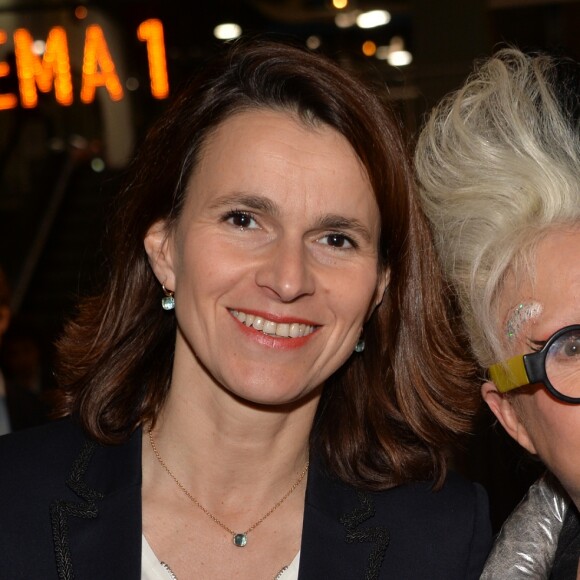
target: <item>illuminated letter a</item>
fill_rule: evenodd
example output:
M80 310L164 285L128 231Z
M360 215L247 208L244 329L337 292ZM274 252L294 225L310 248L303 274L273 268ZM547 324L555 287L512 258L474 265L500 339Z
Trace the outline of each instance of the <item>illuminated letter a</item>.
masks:
M90 103L94 100L96 87L101 86L105 87L113 101L117 101L123 98L123 89L115 69L114 63L112 59L101 27L97 25L92 25L87 28L85 42L84 56L82 72L81 100L85 103Z

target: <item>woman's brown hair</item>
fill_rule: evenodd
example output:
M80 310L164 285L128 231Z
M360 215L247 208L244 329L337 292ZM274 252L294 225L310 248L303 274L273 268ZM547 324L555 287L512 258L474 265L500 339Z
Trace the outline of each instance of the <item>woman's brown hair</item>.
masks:
M129 170L128 180L121 191L110 229L110 269L102 292L81 302L76 316L67 326L59 342L60 415L73 415L93 438L105 444L122 443L138 426L154 422L167 396L171 378L176 325L175 317L160 308L161 289L151 270L142 243L148 229L157 220L176 221L183 205L187 181L199 160L200 151L209 134L231 115L245 109L273 109L297 113L307 123L322 123L333 127L349 141L368 173L381 214L380 269L390 270L390 282L384 299L365 327L366 351L352 356L325 384L310 441L335 475L356 486L376 490L412 480L432 478L441 483L446 470L448 444L468 427L478 396L470 381L472 372L449 324L449 307L427 225L417 205L408 154L397 121L380 95L329 58L288 43L254 38L233 43L186 85L149 132Z

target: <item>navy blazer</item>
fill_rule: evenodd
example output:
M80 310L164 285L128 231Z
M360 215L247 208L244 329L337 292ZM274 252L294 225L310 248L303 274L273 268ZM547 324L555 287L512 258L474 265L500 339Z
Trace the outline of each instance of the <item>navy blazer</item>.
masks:
M101 446L90 440L71 421L64 420L17 432L0 438L0 579L8 580L140 580L141 541L141 430L137 430L127 443L117 446ZM361 492L327 475L319 463L313 460L308 474L299 575L299 580L422 580L477 580L490 547L491 533L486 495L482 487L450 473L442 490L433 493L427 483L408 484L378 493Z

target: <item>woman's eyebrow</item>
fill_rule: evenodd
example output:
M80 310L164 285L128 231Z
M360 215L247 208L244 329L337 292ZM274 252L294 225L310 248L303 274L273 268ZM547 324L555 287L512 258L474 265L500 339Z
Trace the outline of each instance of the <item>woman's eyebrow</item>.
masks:
M263 196L241 193L234 193L234 194L222 197L216 200L211 206L212 208L216 208L238 206L266 213L277 217L280 213L278 205L271 200Z
M318 219L317 225L320 229L331 230L337 230L341 231L346 230L355 232L362 237L365 241L370 242L374 239L368 227L366 226L356 218L351 218L335 214L327 214Z

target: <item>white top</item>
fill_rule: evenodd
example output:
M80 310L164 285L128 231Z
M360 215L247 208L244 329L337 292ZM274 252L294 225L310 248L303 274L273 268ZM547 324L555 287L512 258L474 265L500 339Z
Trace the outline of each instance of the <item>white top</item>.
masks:
M148 543L144 535L142 535L142 551L141 574L141 580L176 580L176 576L167 568L163 566ZM282 572L276 576L276 580L298 580L298 573L300 557L300 550L294 558L290 565Z

